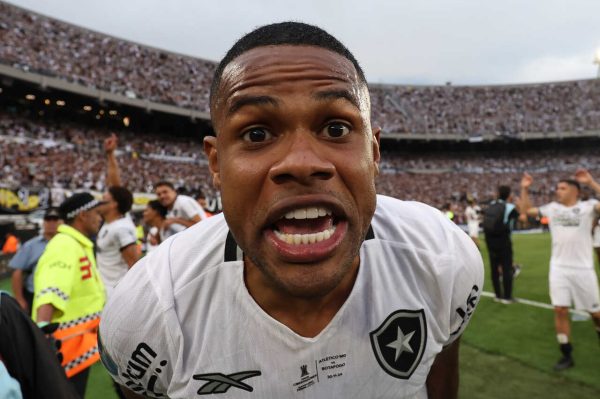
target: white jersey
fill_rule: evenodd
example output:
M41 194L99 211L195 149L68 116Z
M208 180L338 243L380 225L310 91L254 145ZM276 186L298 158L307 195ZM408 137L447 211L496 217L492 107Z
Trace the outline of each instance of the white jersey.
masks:
M270 316L256 304L245 287L242 255L222 215L218 215L169 239L132 269L117 288L104 310L99 333L103 363L116 381L134 391L150 397L191 398L201 394L219 393L218 398L402 398L425 399L427 395L425 383L431 366L437 354L462 334L478 302L483 282L483 266L481 256L472 241L454 224L433 208L417 202L405 202L378 195L377 208L367 238L360 248L360 267L352 292L326 328L314 338L304 338Z
M468 224L475 224L479 225L480 221L480 213L481 209L479 206L475 205L476 206L467 206L465 210L465 216Z
M105 287L107 291L107 297L111 294L112 290L128 271L128 266L121 254L121 250L131 245L135 245L137 240L135 225L127 215L112 222L104 224L97 235L96 243L97 251L96 256L98 268Z
M593 247L596 248L600 248L600 219L597 224L595 226L593 232Z
M199 216L201 220L207 219L206 213L199 203L191 197L184 195L178 195L171 209L167 213L166 218L181 218L190 220L197 215ZM186 229L186 227L180 224L172 224L165 234L167 237Z
M479 233L480 217L481 208L477 205L473 206L467 206L465 210L465 215L467 223L467 228L469 236L473 237L477 237Z
M574 206L568 207L560 204L556 202L552 202L539 208L540 214L549 218L549 227L552 237L552 251L550 265L552 267L587 268L588 269L594 267L592 244L592 226L595 216L595 212L594 208L598 201L594 199L593 200L579 201Z

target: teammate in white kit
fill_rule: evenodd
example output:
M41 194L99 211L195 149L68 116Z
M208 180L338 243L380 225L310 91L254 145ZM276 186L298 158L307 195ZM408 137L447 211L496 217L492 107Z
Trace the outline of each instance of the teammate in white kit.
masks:
M474 198L468 198L467 201L468 205L465 210L465 215L467 223L468 234L479 248L479 234L481 215L481 210Z
M166 218L163 224L163 234L165 238L182 231L200 221L208 218L203 208L191 197L177 193L172 183L165 181L161 181L156 184L155 191L158 201L168 210Z
M551 302L554 307L557 338L563 356L553 368L558 371L572 367L574 363L572 356L572 345L570 341L570 326L568 310L574 303L575 308L587 311L591 314L600 339L600 297L597 276L594 267L591 230L596 216L600 214L600 202L595 199L579 201L580 184L587 185L600 195L600 185L595 181L587 170L579 169L575 175L575 180L567 179L561 180L556 187L556 201L537 208L532 206L528 191L534 179L526 172L521 181L521 210L531 216L546 216L549 220L549 226L552 237L552 250L549 277Z
M128 215L133 203L133 195L129 190L122 186L120 172L115 154L118 142L117 135L113 134L103 142L107 158L107 183L108 189L103 196L104 204L98 207L98 211L103 218L104 222L96 238L96 256L98 268L106 290L107 298L111 295L113 289L126 273L140 258L140 252L137 244L136 227Z
M458 397L458 341L477 305L483 281L483 263L474 242L440 212L426 205L375 195L375 182L379 160L379 129L370 128L370 102L365 77L352 54L335 39L317 27L289 22L260 27L237 42L217 67L211 91L211 117L217 136L204 139L214 184L221 190L223 212L166 240L125 277L106 306L101 327L102 360L114 379L128 389L129 397L190 398L211 393L220 398L411 398L450 399Z

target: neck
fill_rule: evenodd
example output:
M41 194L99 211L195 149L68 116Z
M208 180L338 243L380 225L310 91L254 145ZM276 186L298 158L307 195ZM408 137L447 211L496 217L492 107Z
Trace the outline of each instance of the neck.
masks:
M43 234L43 238L47 241L51 240L56 234L56 232L49 233L45 232Z
M104 220L106 223L110 223L114 221L123 217L124 215L117 212L109 212L105 215L104 216Z
M315 337L327 326L345 302L352 291L358 272L359 262L358 257L339 284L323 296L302 297L294 296L280 289L276 288L252 262L244 261L245 267L245 283L250 294L258 305L269 315L303 337Z
M89 238L90 237L87 233L83 225L77 221L75 221L69 226L71 227L78 231L85 236Z
M573 199L565 200L562 204L567 207L575 206L574 205L578 203L578 198Z

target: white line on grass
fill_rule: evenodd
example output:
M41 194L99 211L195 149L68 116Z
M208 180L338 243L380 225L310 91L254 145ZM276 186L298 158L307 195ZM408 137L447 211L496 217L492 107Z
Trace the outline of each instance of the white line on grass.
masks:
M521 298L515 298L516 302L519 303L540 308L551 310L555 308L550 304L539 302ZM570 312L576 314L587 317L588 313L583 311L573 309L569 309ZM493 298L495 297L495 293L483 291L482 296Z

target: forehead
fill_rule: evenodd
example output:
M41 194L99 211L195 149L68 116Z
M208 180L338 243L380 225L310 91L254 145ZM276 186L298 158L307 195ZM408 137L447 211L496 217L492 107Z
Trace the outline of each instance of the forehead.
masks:
M362 83L352 62L338 53L316 46L276 45L255 48L242 54L227 65L223 71L213 110L218 111L225 107L237 98L251 93L269 95L276 87L282 95L281 87L287 87L291 92L300 88L308 90L322 88L338 89L342 88L351 92L359 101L366 93L366 86Z

